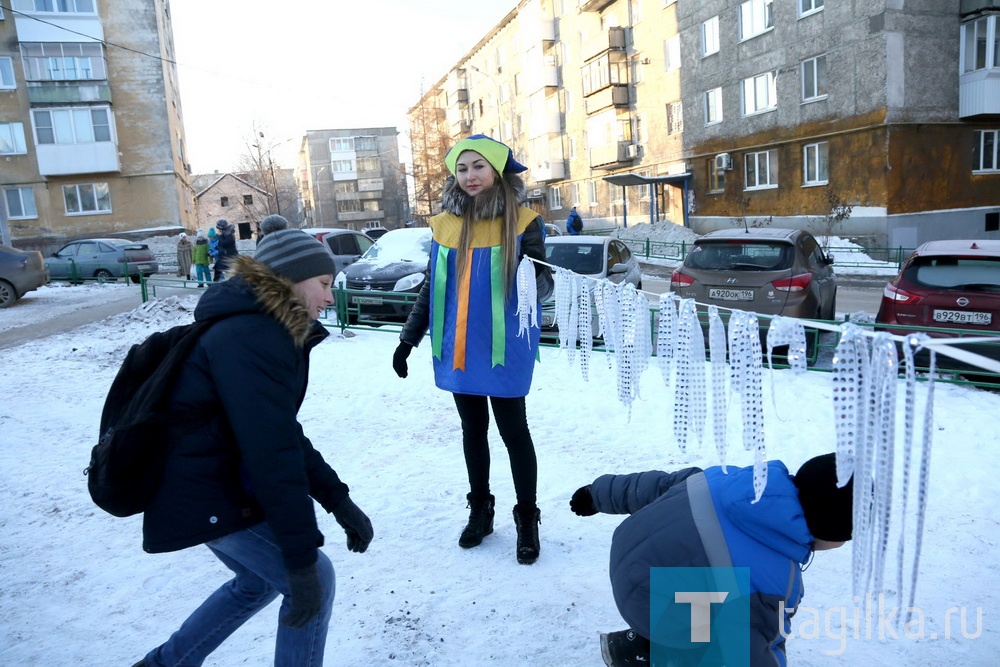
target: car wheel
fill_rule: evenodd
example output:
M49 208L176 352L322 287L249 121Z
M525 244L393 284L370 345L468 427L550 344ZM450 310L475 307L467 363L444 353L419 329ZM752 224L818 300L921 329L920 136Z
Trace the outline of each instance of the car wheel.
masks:
M105 269L99 269L94 273L94 277L101 281L108 280L113 278L111 272Z
M641 291L643 286L642 287L642 282L641 280L637 283L636 288L637 290Z
M132 283L137 284L139 283L141 279L140 275L133 275L135 276L130 276L130 279Z
M6 308L12 305L17 300L17 296L12 284L4 280L0 280L0 308Z

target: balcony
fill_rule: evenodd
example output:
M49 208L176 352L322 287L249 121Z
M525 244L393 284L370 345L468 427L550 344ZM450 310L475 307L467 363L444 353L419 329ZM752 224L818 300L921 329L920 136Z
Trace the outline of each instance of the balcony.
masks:
M629 106L629 99L628 86L617 84L608 86L585 98L585 108L587 114L593 114L608 108L613 107L620 108Z
M619 141L603 147L598 147L590 149L590 167L597 169L612 169L632 163L635 157L630 157L630 152L631 142L623 141Z
M1000 69L987 69L960 75L959 86L959 118L968 118L986 115L1000 115Z
M580 3L580 12L598 12L614 2L616 0L585 0Z
M530 171L531 176L534 181L540 183L565 179L565 164L563 160L540 160L531 164Z
M469 94L467 88L462 88L455 90L449 101L453 104L468 104L469 100Z
M558 110L549 112L534 114L531 118L530 130L529 137L534 138L549 135L562 133L562 115Z
M117 143L111 141L77 144L38 144L36 150L39 172L43 176L58 176L97 173L119 172L120 168Z
M588 61L609 51L624 51L626 47L625 31L625 27L611 27L606 33L602 33L600 37L589 42L586 46L586 59Z
M43 83L29 84L27 88L29 101L32 105L47 104L72 105L101 102L110 104L113 100L110 87L107 81L71 84L49 83Z

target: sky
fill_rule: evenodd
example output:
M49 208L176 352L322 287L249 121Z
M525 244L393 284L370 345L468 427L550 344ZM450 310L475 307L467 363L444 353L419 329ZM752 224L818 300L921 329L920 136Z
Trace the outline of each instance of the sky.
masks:
M294 167L300 138L310 129L395 126L400 132L400 144L406 143L406 111L420 100L421 90L436 82L517 4L517 0L480 0L468 3L440 0L369 0L365 2L315 2L300 0L278 3L255 0L171 0L171 11L188 153L194 174L233 169L255 128L265 133L264 146L271 146L277 164Z
M567 506L573 491L601 474L718 464L713 434L717 410L709 408L706 437L680 452L672 434L676 376L668 386L654 363L643 372L631 410L618 400L616 361L595 353L584 381L579 355L543 346L527 400L528 420L538 455L541 559L531 567L516 564L512 485L503 444L491 428L492 484L498 507L494 533L471 551L456 544L467 515L460 428L451 397L433 385L429 345L419 346L410 357L410 377L401 381L390 368L397 337L388 330L336 331L313 351L309 389L299 416L306 434L351 488L351 497L372 519L376 537L366 554L349 553L337 523L317 506L318 519L338 580L325 664L464 667L468 665L596 667L600 664L599 634L625 628L613 604L608 575L608 546L620 516L576 517ZM204 546L156 556L141 552L141 518L114 519L91 504L82 472L96 438L104 395L129 346L157 330L191 320L198 294L165 297L106 319L0 351L0 572L0 665L129 665L166 638L208 594L227 579L227 572ZM852 548L817 553L804 575L806 591L788 642L789 664L803 667L882 664L895 667L994 666L1000 651L1000 585L997 469L1000 465L1000 394L952 385L935 385L931 404L928 384L916 386L914 408L908 412L903 384L896 387L895 495L906 472L914 482L917 469L903 466L904 416L933 410L930 472L916 601L920 621L906 637L889 616L909 592L909 559L914 554L917 497L910 497L904 526L899 495L893 498L885 591L869 605L851 589ZM783 460L793 472L803 461L836 448L831 375L780 370L763 373L762 403L768 458ZM0 332L137 294L134 285L43 286L0 312ZM278 606L274 603L241 628L210 657L205 667L270 666ZM740 404L724 391L729 465L751 465L753 453L742 450ZM896 589L898 535L905 535L904 589ZM918 419L915 446L924 444Z

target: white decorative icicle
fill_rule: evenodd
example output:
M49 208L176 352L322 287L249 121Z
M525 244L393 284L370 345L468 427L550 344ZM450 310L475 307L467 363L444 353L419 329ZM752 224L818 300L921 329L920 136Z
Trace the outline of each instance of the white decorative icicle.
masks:
M569 347L570 332L568 327L569 322L574 274L568 270L560 267L556 267L554 277L554 292L556 324L559 334L559 349L565 349Z
M762 355L759 324L756 314L733 310L729 324L731 376L733 381L733 388L741 398L741 409L743 424L743 443L745 450L755 450L754 477L755 502L759 501L767 482L767 460L764 433L762 388Z
M711 365L713 417L713 432L719 461L724 473L728 473L726 464L727 438L727 415L728 397L726 392L727 358L727 342L725 326L719 314L718 307L711 304L708 308L709 326L709 345Z
M603 331L608 367L612 368L613 355L617 352L619 340L621 336L622 320L620 294L620 288L606 279L599 286L602 290Z
M677 297L672 293L665 293L660 295L659 302L659 316L656 349L657 362L665 385L669 386L675 347L677 342Z
M700 330L695 301L691 299L682 299L679 304L677 323L677 339L675 365L676 373L674 388L674 411L673 430L675 439L682 453L686 452L689 433L694 390L692 386L694 370L690 353L695 329Z
M918 486L918 497L916 537L911 577L910 594L908 605L907 623L909 621L913 611L920 556L922 548L922 539L926 513L927 494L928 490L933 431L934 379L936 375L936 353L932 348L930 352L929 373L930 380L927 387L927 394L923 428L923 439L920 472Z
M583 283L585 279L581 275L573 274L572 277L570 295L570 308L566 334L567 348L567 358L570 363L574 362L577 345L579 338L579 315L580 293L581 289L585 289Z
M578 337L580 345L580 365L582 377L585 381L589 380L589 362L593 345L591 294L591 285L587 282L581 281L582 283L578 298Z
M832 360L832 372L834 420L836 440L836 456L837 482L839 487L846 485L854 472L857 453L856 443L863 434L858 430L863 428L861 417L864 407L861 377L861 356L859 347L864 345L864 335L861 329L850 323L843 325L839 341Z
M873 536L875 543L873 570L874 579L873 586L875 591L882 591L892 506L893 477L895 442L896 388L898 373L898 363L896 347L889 333L876 333L872 341L871 365L873 376L873 392L876 400L872 405L875 428L875 476L876 482L874 527Z
M806 372L807 367L805 330L801 320L794 318L775 316L771 321L767 335L767 344L768 364L773 372L773 351L775 347L788 345L787 362L792 371L797 375Z
M631 416L631 404L639 394L639 386L641 374L648 366L651 349L649 321L649 304L645 296L637 291L633 285L628 284L619 289L620 311L620 328L616 333L616 343L615 356L618 366L618 382L619 398L628 408Z
M531 327L538 327L538 300L534 264L526 255L520 263L517 272L517 291L518 303L516 312L519 323L518 336L528 335Z

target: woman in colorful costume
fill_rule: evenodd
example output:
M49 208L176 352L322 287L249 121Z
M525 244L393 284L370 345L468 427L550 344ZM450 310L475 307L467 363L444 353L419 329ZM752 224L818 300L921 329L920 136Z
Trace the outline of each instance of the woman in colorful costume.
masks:
M517 561L528 565L538 559L540 512L536 505L537 461L526 418L525 397L529 391L541 332L536 323L525 332L519 331L518 300L516 286L517 269L523 256L544 261L544 222L537 213L522 205L526 188L518 175L527 169L516 161L507 146L484 135L474 135L459 142L444 158L450 174L443 192L443 212L429 220L433 238L428 275L404 327L392 363L398 376L407 377L407 356L430 329L436 386L453 394L462 425L464 455L470 483L469 520L458 542L462 548L478 546L493 530L495 499L489 487L490 455L488 441L489 405L508 451L517 502L513 510L517 534ZM535 263L534 270L538 302L549 299L554 285L549 267Z

